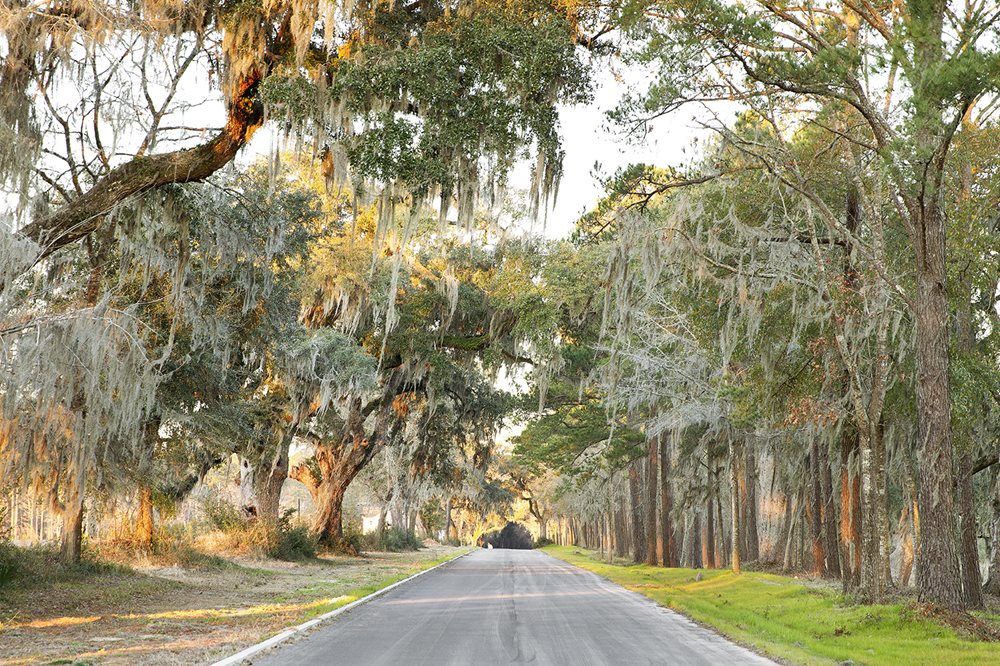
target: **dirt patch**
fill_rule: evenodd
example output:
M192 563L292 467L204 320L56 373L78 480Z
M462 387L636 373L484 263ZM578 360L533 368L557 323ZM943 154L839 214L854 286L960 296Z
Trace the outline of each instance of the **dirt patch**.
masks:
M5 591L0 597L0 664L67 663L131 664L139 662L154 665L207 663L272 635L287 627L338 606L369 589L424 568L435 560L456 553L456 548L438 546L416 552L367 554L361 557L327 557L304 563L235 559L220 567L203 570L156 566L94 573L73 581L42 582Z

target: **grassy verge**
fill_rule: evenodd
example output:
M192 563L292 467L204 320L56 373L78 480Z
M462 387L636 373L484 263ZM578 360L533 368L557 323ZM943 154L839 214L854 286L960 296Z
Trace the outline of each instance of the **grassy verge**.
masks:
M357 599L422 570L463 554L467 549L436 546L416 552L392 553L367 553L362 557L327 556L295 562L248 558L227 559L197 554L167 566L160 562L136 562L137 568L88 560L78 567L60 567L53 552L34 550L15 550L18 571L0 585L0 666L49 663L167 665L209 663Z
M864 664L874 666L975 666L1000 663L1000 643L976 639L976 630L989 629L1000 617L985 615L957 629L929 616L917 605L905 602L874 606L859 606L848 603L837 591L818 582L750 571L739 576L720 570L667 569L640 565L607 564L581 548L552 546L544 548L547 553L598 574L714 628L730 638L770 656L795 664Z

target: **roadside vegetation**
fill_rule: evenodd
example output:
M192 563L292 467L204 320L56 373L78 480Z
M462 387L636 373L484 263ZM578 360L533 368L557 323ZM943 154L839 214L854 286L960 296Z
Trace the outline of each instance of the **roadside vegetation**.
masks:
M21 550L16 553L17 567L0 589L0 663L53 663L154 664L205 663L238 651L292 626L352 602L419 571L462 554L466 549L439 546L401 553L372 553L363 557L329 556L294 562L245 558L226 559L201 555L196 560L170 565L151 562L136 568L95 560L86 552L78 565L61 564L58 552L40 549Z
M746 571L739 576L730 571L681 568L661 568L624 561L609 564L600 554L572 546L548 546L544 552L595 573L681 613L756 651L788 663L808 665L851 664L875 666L977 666L996 663L1000 656L1000 611L982 612L971 615L942 611L908 596L882 604L858 606L827 581L805 577Z

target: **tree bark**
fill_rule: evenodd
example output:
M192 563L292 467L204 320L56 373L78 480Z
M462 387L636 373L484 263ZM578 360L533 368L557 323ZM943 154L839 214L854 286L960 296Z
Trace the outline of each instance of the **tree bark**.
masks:
M715 532L715 514L712 497L710 494L706 504L704 530L702 548L702 557L703 563L706 568L716 568L715 541L716 541Z
M140 487L138 495L139 502L136 519L134 534L134 539L137 546L144 549L149 549L152 545L154 526L154 518L152 496L152 489L144 485Z
M981 610L984 606L977 540L977 529L973 490L973 457L967 447L959 452L958 497L958 504L960 532L961 566L964 600L966 607Z
M658 456L659 442L657 437L648 437L647 444L645 515L646 545L645 556L645 562L653 566L657 565L657 505L659 461Z
M730 465L731 517L732 524L731 547L731 568L734 574L741 574L741 519L740 515L741 507L739 488L739 464L736 446L730 441Z
M663 546L663 565L667 567L678 567L677 546L671 516L673 505L671 474L671 454L669 436L665 433L660 436L660 493L661 497L660 514L660 530Z
M860 582L861 555L860 532L860 484L857 473L852 471L852 465L856 460L859 446L857 433L853 426L846 425L841 440L840 528L840 542L843 590L845 594L857 588Z
M752 442L744 442L745 476L745 496L744 501L746 508L746 521L743 527L746 534L746 541L747 549L744 557L749 561L756 561L760 559L760 552L758 522L757 495L757 475L756 454Z
M643 521L642 498L639 486L639 467L641 459L631 462L628 471L629 492L631 503L632 533L632 550L633 560L637 563L642 563L645 557L646 541Z
M984 585L984 591L992 595L1000 595L1000 471L995 468L991 471L990 492L990 528L989 533L990 537L989 560L987 579Z
M626 557L628 552L628 542L626 514L625 510L620 503L615 512L614 528L615 527L614 544L615 556L622 558Z
M80 563L82 551L82 533L84 508L85 472L81 469L67 474L67 490L62 506L61 558L64 564L74 565Z
M821 469L822 519L824 530L824 551L826 556L827 572L830 576L841 577L840 552L838 541L836 507L833 499L832 474L829 453L826 446L819 445L819 461Z
M824 576L826 572L823 536L822 505L822 488L819 450L821 446L818 438L814 437L812 443L810 457L811 481L810 504L810 530L812 557L812 574L818 577Z
M701 538L701 533L700 514L697 510L693 510L686 536L686 540L688 545L688 563L691 568L699 568L703 566L702 549L700 542Z
M862 600L867 603L879 603L884 597L887 590L882 557L882 527L880 519L877 462L874 450L875 446L869 433L860 433L860 473L862 485L862 539L860 581L859 590Z
M921 453L919 499L921 526L919 561L917 576L920 599L952 608L963 607L962 583L955 543L954 479L952 457L948 343L948 314L945 287L944 227L939 210L933 209L923 216L923 252L917 251L916 346L918 433Z

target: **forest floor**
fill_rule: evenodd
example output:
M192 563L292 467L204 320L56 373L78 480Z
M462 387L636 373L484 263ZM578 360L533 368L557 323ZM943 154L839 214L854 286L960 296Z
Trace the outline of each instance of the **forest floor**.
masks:
M413 553L367 553L360 557L324 557L302 562L205 557L188 567L134 564L130 567L88 561L70 571L56 567L38 575L19 578L0 589L0 664L116 664L139 663L155 665L209 663L276 634L283 629L329 611L468 550L445 546L433 546Z
M1000 608L996 604L987 612L972 615L935 612L905 597L886 605L866 606L849 603L829 581L748 571L738 576L727 570L668 569L643 565L608 564L598 554L575 547L548 546L544 551L565 561L594 572L716 630L731 639L788 664L847 664L881 666L975 666L1000 663Z

